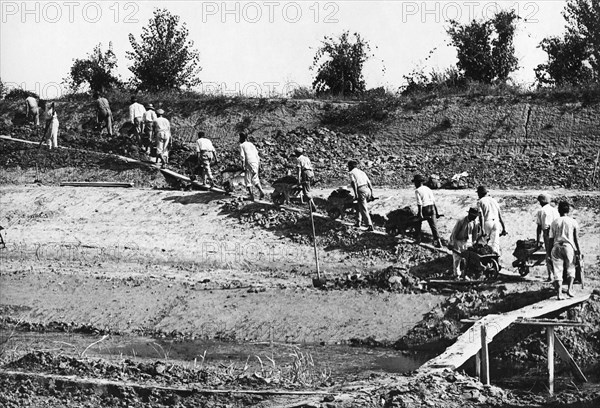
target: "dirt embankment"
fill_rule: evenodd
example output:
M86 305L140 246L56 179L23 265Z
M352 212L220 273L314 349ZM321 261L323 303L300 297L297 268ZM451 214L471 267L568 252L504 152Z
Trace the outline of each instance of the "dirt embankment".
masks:
M221 98L163 102L163 107L172 123L175 142L172 165L181 169L186 158L193 151L190 144L198 130L205 129L221 155L221 169L238 163L237 130L249 130L261 153L263 177L272 182L293 167L292 151L295 146L303 146L316 166L317 178L326 185L345 180L346 161L350 158L358 158L377 185L408 186L413 173L438 174L444 179L465 171L471 175L467 180L469 187L484 184L494 187L537 187L598 188L598 181L591 178L600 144L597 102L589 104L551 101L524 97L468 97L399 102L334 103L313 101L279 100L249 100ZM126 101L113 101L114 120L121 136L111 141L93 130L94 120L93 101L63 101L58 104L61 115L61 144L135 156L137 152L129 140L130 127L126 122ZM3 167L31 168L38 161L41 167L54 168L60 164L44 151L41 158L21 145L2 142L6 153L2 158ZM3 101L0 105L0 132L22 138L35 138L31 128L25 125L20 104ZM99 163L99 158L82 158L72 154L62 159L62 167L112 167L107 162Z

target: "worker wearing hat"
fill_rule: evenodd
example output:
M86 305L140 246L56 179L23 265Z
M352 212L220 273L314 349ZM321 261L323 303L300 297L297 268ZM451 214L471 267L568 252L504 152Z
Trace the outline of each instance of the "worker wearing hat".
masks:
M166 168L168 161L169 147L171 142L171 138L170 123L167 119L163 117L164 113L165 113L163 109L158 109L156 112L157 118L153 124L153 132L155 136L156 143L157 157L157 163L160 158L161 164L161 168Z
M488 189L484 186L480 186L476 189L479 199L477 203L479 211L479 219L482 230L482 235L481 235L483 242L490 246L495 253L500 254L499 237L507 234L504 222L502 218L500 208L498 202L493 198L488 196Z
M149 103L146 106L146 111L143 115L143 131L142 145L145 151L149 153L150 149L153 139L153 124L157 117L154 108L153 104Z
M294 154L296 157L297 175L298 183L302 188L302 199L308 200L309 202L310 198L308 194L311 190L311 186L314 180L314 169L312 164L310 160L304 153L304 149L300 147L295 147Z
M551 200L550 195L546 193L543 193L539 195L537 199L541 207L536 214L536 225L537 223L536 238L538 246L539 248L541 245L541 240L543 236L543 242L546 254L546 266L548 277L548 282L552 281L552 268L551 255L552 247L549 241L549 233L552 222L559 217L558 210L550 204Z
M440 217L434 198L433 194L430 188L424 185L426 179L421 175L415 175L413 178L413 182L416 188L415 193L417 201L418 212L417 213L420 219L427 221L431 229L435 246L441 248L442 245L437 228L436 219ZM417 242L421 242L421 223L417 223L416 228Z
M479 210L474 207L470 207L466 216L458 220L453 230L448 243L448 247L453 251L453 273L456 278L462 278L461 263L462 258L461 258L460 254L476 242L479 232L479 225L478 220Z

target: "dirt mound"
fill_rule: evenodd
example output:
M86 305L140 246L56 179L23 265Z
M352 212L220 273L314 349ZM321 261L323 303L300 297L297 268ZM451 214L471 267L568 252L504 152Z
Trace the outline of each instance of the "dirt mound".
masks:
M387 388L384 392L380 392L379 396L384 403L383 407L407 407L430 406L458 407L481 406L503 406L511 400L509 393L495 386L487 387L483 386L477 379L451 371L446 371L441 373L434 373L416 376L410 380L408 384Z
M529 129L524 139L520 131L535 123L520 123L523 119L518 109L533 111L529 101L481 100L452 100L428 101L417 111L396 102L381 110L386 113L376 121L378 126L364 128L359 121L348 126L337 126L335 121L328 120L333 112L347 122L345 113L353 112L356 104L287 101L243 100L239 98L187 99L169 100L174 141L171 157L172 169L183 171L185 159L194 149L195 133L204 128L213 140L223 168L240 163L236 132L245 129L259 150L261 157L261 176L266 180L274 180L295 168L293 148L303 146L315 167L316 183L328 185L347 181L346 163L349 158L356 158L376 185L408 186L415 171L425 175L438 174L442 183L458 173L467 172L471 175L465 179L465 186L472 187L483 184L493 187L524 186L554 186L588 188L595 186L592 177L597 141L588 136L591 124L587 109L575 110L576 122L563 120L561 106L535 106L532 115L555 124L535 122L536 130ZM136 157L138 153L130 135L132 126L126 122L127 98L111 100L118 134L113 141L95 131L93 103L73 99L60 101L61 124L59 144ZM16 101L0 103L0 133L27 139L39 139L24 121L20 103ZM576 125L575 134L567 144L547 140L546 133L562 137L564 132L555 130L567 123ZM7 159L23 168L33 167L36 163L10 153ZM552 111L552 116L541 118L539 111ZM499 111L506 111L503 119L494 120ZM63 166L81 165L64 160Z
M419 323L405 336L400 339L394 346L399 349L420 350L441 350L453 343L456 338L466 329L466 325L460 322L461 319L472 318L479 318L489 314L503 313L508 311L515 310L551 297L551 289L544 289L536 291L513 293L506 293L502 287L492 289L488 291L480 291L472 290L462 293L456 293L448 298L444 303L425 315L423 320Z
M315 229L318 244L328 250L341 250L348 253L351 258L359 257L384 261L395 261L395 240L391 237L365 233L332 219L315 218ZM312 246L312 230L308 213L300 213L283 209L278 209L258 203L248 204L241 201L234 200L226 203L222 206L222 212L239 220L241 224L257 226L273 232L281 236L285 236L293 242ZM318 199L315 204L321 210L324 203Z

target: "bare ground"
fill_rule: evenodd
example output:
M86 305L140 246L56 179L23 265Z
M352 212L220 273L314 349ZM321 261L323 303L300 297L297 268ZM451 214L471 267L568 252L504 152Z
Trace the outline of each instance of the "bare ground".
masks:
M69 323L73 327L88 326L105 333L169 335L180 338L218 338L242 341L266 341L325 343L343 343L355 339L371 339L384 343L396 342L447 299L444 295L427 292L402 293L374 288L321 290L313 288L314 258L310 240L292 236L283 226L265 227L259 222L245 220L226 210L229 198L211 193L142 189L93 189L28 185L1 187L0 218L7 249L2 251L2 266L0 278L0 300L2 318L14 322L26 322L34 329ZM392 266L408 270L421 260L409 256L414 247L408 244L393 245L377 236L340 229L339 234L353 237L352 245L334 244L325 236L318 237L320 255L322 268L329 280L345 280L347 275L366 274ZM533 238L535 231L534 216L538 191L519 190L515 191L492 191L504 210L509 237L502 239L502 263L509 272L516 239ZM575 204L574 217L580 222L582 250L586 257L589 285L597 287L600 238L598 205L600 194L556 189L554 196L566 196ZM447 238L454 223L475 201L474 191L439 191L435 193L441 213L440 230ZM372 205L373 214L385 215L393 209L414 204L413 190L380 189L375 192L381 198ZM537 267L525 281L504 283L506 292L538 291L546 286L544 267ZM263 402L242 400L238 406ZM316 193L325 198L330 190Z

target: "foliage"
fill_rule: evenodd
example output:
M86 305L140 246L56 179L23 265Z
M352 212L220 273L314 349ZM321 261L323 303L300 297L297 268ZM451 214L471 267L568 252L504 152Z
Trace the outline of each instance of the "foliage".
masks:
M568 24L568 32L572 35L576 35L584 39L589 49L589 54L588 61L596 78L600 77L600 1L596 0L568 0L565 8L564 17Z
M362 72L364 63L371 57L370 44L357 33L353 33L353 39L348 31L344 31L338 38L325 37L317 51L310 69L316 69L317 73L312 86L318 96L327 93L336 96L352 95L363 92L366 88Z
M547 53L548 57L547 63L538 65L535 69L537 81L542 85L552 85L556 86L571 85L583 85L589 83L593 77L593 73L590 67L585 64L589 56L588 48L585 40L579 36L567 33L563 38L557 37L552 37L544 38L540 44L540 48Z
M179 24L180 17L172 14L167 9L157 9L146 27L142 28L141 41L137 41L133 34L129 34L129 41L134 51L127 51L127 58L132 60L133 64L129 69L135 76L135 84L139 89L150 90L176 89L183 87L192 87L201 83L198 75L202 68L199 65L199 52L193 48L193 42L187 38L189 33L185 23Z
M315 97L313 90L310 88L305 86L301 86L297 88L296 88L291 92L290 97L292 99L311 99Z
M489 84L495 81L502 82L506 81L510 73L518 68L518 61L515 55L513 40L516 27L516 23L519 18L514 10L498 12L493 18L483 21L474 20L468 24L461 24L455 20L450 20L450 26L446 30L451 39L450 43L457 49L458 61L457 65L465 79Z
M548 63L541 64L535 69L536 77L540 85L551 85L555 86L572 85L585 85L597 81L600 77L600 2L596 0L568 0L563 15L567 23L566 32L562 37L548 37L543 39L539 46L548 54Z
M12 88L6 95L4 99L9 100L14 100L25 99L30 96L37 98L35 99L39 99L39 97L36 93L19 88Z
M103 92L114 88L120 86L120 80L113 73L117 66L117 59L112 49L112 43L109 43L109 48L104 54L99 43L85 59L75 59L68 75L63 81L72 92L77 92L82 86L87 85L93 91Z
M401 87L400 91L402 95L412 95L418 93L425 93L430 92L446 94L450 90L454 91L462 89L466 82L456 67L449 67L442 71L433 70L427 75L422 68L417 68L407 75L403 75L406 84Z
M4 83L0 77L0 99L2 99L3 98L5 93L6 93L6 87Z

